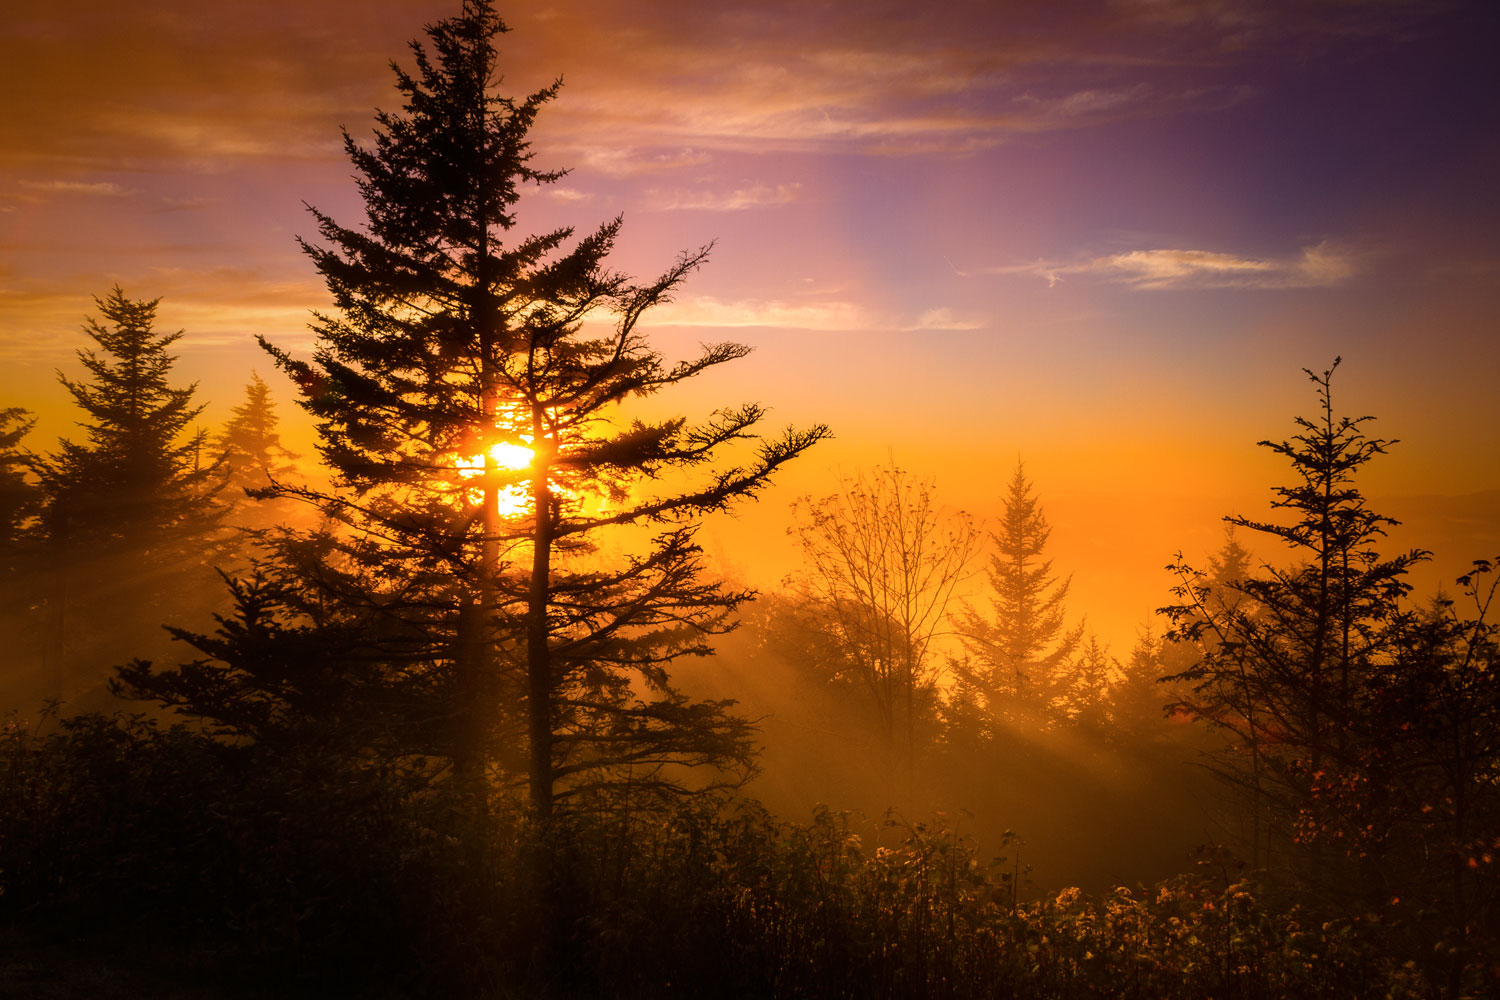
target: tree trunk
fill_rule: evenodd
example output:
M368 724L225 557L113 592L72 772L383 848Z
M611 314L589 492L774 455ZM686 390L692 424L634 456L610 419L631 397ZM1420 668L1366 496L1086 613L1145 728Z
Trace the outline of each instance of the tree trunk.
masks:
M550 818L553 806L552 717L552 687L548 621L547 617L550 586L550 561L553 525L547 461L543 451L544 431L539 416L534 423L533 447L535 451L532 491L534 527L532 572L528 597L527 629L528 729L530 754L529 775L530 803L538 819L544 822Z

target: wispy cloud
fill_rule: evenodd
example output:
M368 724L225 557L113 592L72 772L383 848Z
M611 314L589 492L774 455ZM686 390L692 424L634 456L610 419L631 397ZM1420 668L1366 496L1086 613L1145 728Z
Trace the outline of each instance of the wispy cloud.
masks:
M95 182L64 180L52 180L44 181L22 180L19 186L28 191L49 195L75 195L95 197L116 197L126 195L129 191L112 182Z
M711 161L711 156L703 150L690 148L644 149L628 145L611 147L569 142L567 136L558 136L559 145L569 148L571 155L586 169L614 176L628 176L657 173L704 165Z
M42 181L27 179L21 179L12 183L8 190L0 190L0 211L10 211L19 205L66 199L120 198L135 193L112 182L58 179Z
M258 268L232 267L204 268L146 267L132 274L93 277L92 285L101 289L118 282L130 297L160 298L157 328L162 331L184 330L184 337L177 346L183 352L228 345L253 345L255 335L264 333L280 345L302 350L312 342L308 326L312 310L327 307L326 295L314 275L285 277ZM81 278L45 280L7 278L0 287L0 360L40 362L67 365L76 348L89 346L81 327L86 316L99 314L92 296L77 291L91 283Z
M679 327L773 328L835 333L848 332L880 332L957 331L983 329L987 324L945 306L929 309L914 317L885 313L842 299L806 301L764 300L760 299L728 300L701 296L672 302L652 312L650 322L657 325Z
M915 322L904 328L910 331L957 331L981 329L988 325L974 318L962 315L947 307L940 307L925 311L916 318Z
M554 134L563 149L605 127L626 140L625 150L607 152L586 144L569 150L590 167L613 173L637 173L697 165L707 159L709 150L774 152L836 149L880 155L970 151L992 147L1018 136L1084 128L1113 121L1222 108L1245 100L1251 93L1244 87L1165 86L1140 84L1073 89L1019 88L1012 82L963 77L904 88L896 81L806 75L767 67L740 67L738 76L706 77L701 86L674 91L672 81L639 80L617 89L589 94L558 108L561 123ZM671 144L666 152L642 156L635 149L646 143Z
M584 192L575 188L552 185L543 189L544 196L552 200L568 203L578 203L591 201L594 197L593 193Z
M507 80L523 91L569 73L564 96L539 119L538 138L576 165L618 174L660 170L700 161L706 150L828 147L883 154L986 148L1018 133L1082 128L1123 118L1211 109L1246 93L1225 69L1248 52L1271 52L1289 37L1314 38L1357 24L1364 31L1390 34L1422 4L1351 0L1272 16L1247 0L1122 0L1106 5L1043 5L1028 17L976 0L961 0L920 11L886 3L875 18L860 5L763 0L753 8L672 0L637 6L580 0L563 15L543 9L515 12L503 56ZM350 18L341 4L309 4L280 0L205 10L184 0L156 0L139 6L82 0L54 10L35 3L0 22L0 47L13 56L0 66L0 85L25 96L0 115L0 163L133 165L340 159L336 123L347 122L359 138L371 104L388 104L390 79L384 68L422 19ZM452 12L427 2L433 18Z
M646 207L662 211L687 210L718 212L733 212L759 207L786 205L800 200L801 186L797 183L772 185L756 183L725 192L703 191L687 191L665 192L651 189L645 193Z
M1337 284L1353 276L1359 270L1354 255L1323 242L1286 257L1257 257L1195 249L1141 249L1069 261L1043 260L984 269L985 273L1034 275L1054 286L1071 276L1092 277L1117 282L1142 290L1201 289L1205 288L1276 289L1319 287Z
M852 331L870 329L878 325L856 304L844 301L798 303L775 300L723 300L712 297L698 296L672 302L652 312L650 324L662 326L719 327L739 328L758 327L822 331Z

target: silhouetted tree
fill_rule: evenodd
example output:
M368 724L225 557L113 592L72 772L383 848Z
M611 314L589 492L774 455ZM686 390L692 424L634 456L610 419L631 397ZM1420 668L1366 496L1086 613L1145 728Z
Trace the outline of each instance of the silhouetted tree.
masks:
M893 767L909 778L917 746L919 724L934 714L938 669L931 651L934 639L947 625L947 609L978 547L979 535L967 514L945 512L935 503L932 483L913 479L900 468L888 467L845 479L836 493L815 501L804 497L794 508L794 523L789 532L800 544L805 566L794 584L807 596L806 605L837 644L843 668L874 706L883 745Z
M9 553L30 531L40 503L40 491L27 475L32 459L21 443L35 424L35 419L24 408L0 408L0 547Z
M296 472L296 460L299 456L285 447L280 439L279 422L269 388L257 373L245 387L245 402L233 408L230 418L213 442L214 451L222 455L226 473L225 501L231 506L229 517L242 526L267 527L280 521L289 511L284 504L271 504L247 495L247 491L264 490L277 481L285 481Z
M117 287L97 302L104 323L90 318L84 328L98 347L77 352L88 378L76 381L60 374L58 378L84 413L85 442L62 439L59 450L36 462L45 499L43 525L50 554L47 594L51 654L59 672L71 658L70 647L82 656L121 655L121 648L107 654L89 648L88 636L107 624L110 636L148 645L163 621L199 603L217 553L223 507L216 497L223 483L220 467L206 454L204 433L187 429L203 407L192 402L196 386L173 387L168 380L176 358L167 351L182 333L160 334L154 328L158 300L131 300Z
M1406 912L1427 917L1426 950L1445 961L1448 996L1460 996L1473 971L1492 970L1500 952L1500 693L1500 627L1491 617L1499 585L1492 560L1476 560L1473 570L1458 579L1459 601L1440 596L1427 608L1404 612L1388 622L1391 654L1377 665L1359 721L1362 730L1350 758L1313 776L1311 805L1299 814L1302 838L1340 847L1347 856L1379 859L1375 887L1383 903L1406 899Z
M1416 550L1385 560L1374 547L1394 520L1372 511L1354 483L1356 472L1393 442L1367 436L1362 427L1372 418L1335 416L1330 381L1338 360L1327 372L1306 372L1316 385L1321 412L1316 419L1296 418L1301 432L1288 441L1260 443L1290 461L1298 481L1276 489L1272 507L1292 514L1289 525L1230 517L1230 524L1282 540L1299 560L1288 567L1240 579L1210 580L1178 559L1178 604L1162 610L1174 625L1169 637L1198 645L1200 662L1173 678L1190 686L1181 707L1224 732L1229 741L1214 765L1221 776L1246 792L1258 814L1264 805L1266 832L1255 834L1268 845L1277 833L1290 841L1290 825L1300 810L1311 807L1313 784L1355 759L1367 746L1362 721L1384 662L1394 653L1389 627L1410 588L1405 575L1426 553Z
M557 797L622 780L663 789L681 786L665 767L679 762L747 763L749 729L720 703L693 704L672 688L665 667L675 656L706 651L705 636L729 626L728 612L747 595L704 579L694 535L698 518L759 490L774 469L826 434L824 427L763 441L754 434L763 412L755 405L720 411L704 423L626 421L621 407L747 353L739 344L712 345L699 358L670 365L648 346L637 324L703 261L707 250L684 255L658 279L641 285L604 267L620 225L618 217L577 241L567 229L513 238L514 210L524 184L549 184L561 174L533 169L526 133L557 83L519 101L494 95L497 35L507 29L486 0L469 0L460 15L427 28L431 48L413 43L414 71L395 69L403 111L378 113L373 144L344 136L366 209L363 225L352 229L315 210L321 241L303 243L333 296L338 311L317 317L319 344L311 362L265 346L301 388L301 404L318 420L319 452L336 477L333 490L278 484L273 494L308 500L337 523L315 579L362 582L365 598L337 591L387 622L386 673L415 676L446 703L440 714L456 783L473 802L486 796L486 769L508 743L524 745L530 803L545 818ZM726 447L748 439L760 445L743 463L690 480ZM596 557L597 537L613 528L635 548L621 565ZM613 330L583 324L608 313ZM244 656L215 646L219 663Z
M1052 574L1052 560L1042 558L1051 529L1019 462L1008 488L998 529L989 534L994 547L987 574L990 591L988 615L967 607L957 621L968 657L958 665L958 696L972 701L979 715L993 719L1021 716L1047 717L1056 713L1068 683L1066 669L1082 638L1083 626L1065 628L1065 603L1071 578L1058 581Z
M1107 645L1100 642L1096 634L1090 633L1085 641L1079 644L1068 670L1065 685L1060 693L1061 712L1073 723L1095 731L1102 731L1108 721L1109 695L1122 671L1115 657L1111 656Z
M1169 716L1169 706L1179 700L1172 685L1165 683L1164 679L1189 668L1198 662L1197 654L1185 646L1168 642L1148 625L1142 627L1128 657L1116 661L1119 675L1106 694L1107 713L1112 738L1124 742L1161 738L1165 732L1165 721Z
M9 639L6 675L0 683L0 704L29 704L48 693L41 680L40 615L41 606L38 516L42 497L30 469L35 459L22 443L36 422L29 412L20 408L0 409L0 628Z
M329 532L271 534L248 570L227 579L232 610L215 616L218 626L212 635L174 627L170 633L199 653L197 658L170 669L140 659L120 668L111 688L123 697L154 701L202 720L208 733L283 754L322 759L328 775L343 767L395 764L428 772L425 762L449 756L451 749L451 703L434 664L450 651L434 643L435 623L421 615L423 590L415 585L404 591L383 586L378 571L362 561L336 558L341 546Z

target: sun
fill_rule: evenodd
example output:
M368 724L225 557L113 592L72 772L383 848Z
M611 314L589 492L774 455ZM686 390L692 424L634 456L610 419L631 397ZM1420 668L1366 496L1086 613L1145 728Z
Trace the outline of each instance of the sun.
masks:
M501 469L516 470L528 468L534 460L534 450L522 445L507 443L499 443L492 446L489 450L489 455Z
M534 460L534 450L523 445L503 442L491 446L487 453L493 469L514 473L530 468ZM530 492L525 484L512 482L499 488L493 499L500 517L523 517L530 509ZM486 474L486 455L482 453L460 458L456 462L458 475L464 480L474 480ZM483 492L471 485L468 492L473 503L483 502Z

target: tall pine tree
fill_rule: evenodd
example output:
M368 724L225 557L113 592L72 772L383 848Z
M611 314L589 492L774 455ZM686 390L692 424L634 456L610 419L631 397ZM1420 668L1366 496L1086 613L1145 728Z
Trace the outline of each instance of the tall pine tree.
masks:
M276 492L310 501L339 525L310 576L339 587L337 602L365 605L391 638L383 656L389 676L433 699L448 739L442 749L462 796L482 804L497 760L507 780L522 777L536 815L548 816L558 796L579 796L621 781L662 789L680 787L669 766L678 763L747 764L749 727L716 703L692 704L671 686L665 667L677 656L706 651L706 636L729 626L728 614L746 595L705 578L694 539L698 517L758 491L775 468L827 433L821 427L764 441L754 432L764 413L755 404L720 411L705 422L630 420L626 405L747 353L739 344L711 345L697 358L669 364L649 346L637 325L704 261L707 249L685 254L657 279L640 284L605 267L622 220L617 218L578 239L570 229L515 235L515 207L525 186L551 184L561 173L533 168L526 134L557 84L518 101L496 94L496 38L507 29L486 0L468 0L460 15L427 28L430 45L412 44L413 70L395 69L403 110L378 113L372 144L344 135L366 209L362 226L350 228L315 210L320 239L303 244L333 296L336 310L318 317L319 344L310 362L265 345L301 388L301 404L318 420L319 452L336 477L331 491L283 485ZM212 652L274 688L278 679L241 645ZM616 564L599 556L597 538L612 531L632 553ZM709 463L736 443L750 452L726 469Z

